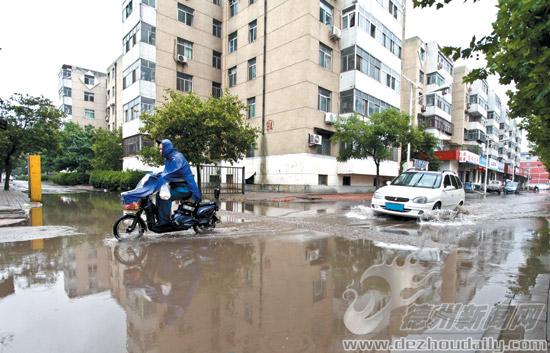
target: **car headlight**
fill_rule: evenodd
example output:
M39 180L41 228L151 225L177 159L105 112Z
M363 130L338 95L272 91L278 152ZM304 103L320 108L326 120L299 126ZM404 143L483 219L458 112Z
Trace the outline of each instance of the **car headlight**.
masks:
M420 197L417 197L412 200L414 203L425 204L429 201L428 200L427 197L423 196L418 196Z
M382 198L382 194L380 192L376 191L373 196L374 199L380 199Z

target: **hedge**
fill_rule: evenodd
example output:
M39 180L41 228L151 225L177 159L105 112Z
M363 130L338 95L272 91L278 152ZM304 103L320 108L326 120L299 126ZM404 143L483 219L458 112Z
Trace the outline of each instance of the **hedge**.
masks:
M52 179L53 183L60 185L75 185L88 184L89 179L89 175L85 173L73 172L66 173L59 173L55 175Z
M140 180L148 172L140 171L104 171L98 170L96 171L92 171L90 175L89 182L93 187L98 188L107 189L111 191L122 190L130 190L134 188Z

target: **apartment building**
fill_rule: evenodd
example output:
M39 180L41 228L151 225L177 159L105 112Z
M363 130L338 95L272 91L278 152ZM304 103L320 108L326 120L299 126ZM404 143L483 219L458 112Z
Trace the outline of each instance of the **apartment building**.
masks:
M224 88L240 97L247 107L248 122L261 132L256 144L239 164L246 167L247 182L255 184L293 185L299 188L306 185L337 186L372 185L376 169L373 160L337 162L338 146L330 141L338 114L358 113L364 116L392 107L399 109L403 18L403 4L396 0L361 0L357 1L315 0L300 1L282 0L259 1L255 0L206 1L188 0L177 2L165 0L126 0L122 3L124 32L122 61L124 169L145 169L134 155L148 142L140 132L140 113L161 104L166 89L193 92L202 97L219 96ZM381 174L389 178L398 174L398 158L396 150L392 159L381 164Z
M122 43L123 50L122 61L122 125L124 156L123 165L125 169L148 169L134 155L149 142L140 131L142 125L139 117L142 112L149 112L164 99L166 89L178 90L182 92L194 92L203 97L221 94L221 60L222 42L221 38L222 8L221 1L184 0L180 2L168 0L123 0L122 5L123 36Z
M485 177L485 168L488 168L488 180L499 180L510 179L520 174L519 165L519 156L521 140L521 132L515 120L508 118L507 109L502 103L500 97L489 85L486 80L477 80L470 84L464 83L463 78L472 71L464 65L454 69L452 100L452 112L453 134L450 145L437 153L438 157L444 161L444 167L456 170L463 181L475 184L483 184Z
M110 131L113 131L122 128L123 118L122 91L123 91L122 76L122 56L121 56L107 68L107 79L106 81L107 89L106 93L107 97L106 116L107 126Z
M61 68L58 75L59 99L59 109L66 113L67 116L66 121L70 121L83 126L90 125L100 128L107 128L105 108L107 104L106 89L106 74L104 73L76 66L64 64Z
M403 73L404 81L401 86L401 110L415 117L412 124L422 126L439 140L440 149L444 149L451 143L455 132L452 115L455 82L453 77L454 71L454 62L443 54L437 42L425 42L418 37L405 39L403 61Z
M332 1L314 0L298 1L268 1L266 9L262 2L230 2L224 18L227 30L224 37L223 84L247 103L249 121L261 131L256 147L242 163L251 172L249 182L260 184L326 186L330 187L372 185L376 169L373 160L353 160L343 163L336 161L339 146L331 142L337 115L359 114L365 117L375 112L392 107L399 109L399 93L401 58L402 9L401 3L382 1ZM388 177L396 176L398 171L397 150L393 161L385 161L381 167L381 175Z

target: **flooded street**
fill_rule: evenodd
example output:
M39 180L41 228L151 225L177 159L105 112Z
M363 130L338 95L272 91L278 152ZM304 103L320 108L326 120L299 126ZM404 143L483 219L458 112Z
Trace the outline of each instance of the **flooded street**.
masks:
M212 235L197 237L190 231L175 235L146 234L139 242L118 243L111 234L112 223L122 214L118 196L110 193L86 192L60 195L45 195L43 210L33 213L33 224L73 226L79 235L0 243L0 352L202 352L343 352L342 339L449 336L449 332L435 326L416 328L407 325L407 311L412 303L438 305L445 303L487 305L542 302L532 291L543 275L550 273L550 194L527 194L471 199L458 214L441 214L437 218L420 221L374 216L368 203L340 202L254 203L224 202L220 213L224 222ZM453 337L483 337L488 332L486 327L468 331L453 331Z

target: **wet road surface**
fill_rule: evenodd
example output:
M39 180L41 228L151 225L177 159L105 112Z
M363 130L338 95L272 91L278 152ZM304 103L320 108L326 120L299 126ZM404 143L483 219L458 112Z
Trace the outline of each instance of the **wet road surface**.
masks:
M225 223L210 236L198 238L189 233L168 236L148 235L138 242L119 244L110 233L113 222L121 213L117 195L95 192L46 196L40 217L44 225L74 226L82 234L52 238L0 243L0 352L343 352L342 339L438 336L443 334L425 329L410 331L402 327L408 305L413 302L434 304L452 303L493 305L513 301L516 296L528 294L540 275L550 273L549 194L530 194L489 197L485 200L470 200L460 214L418 224L414 221L374 216L366 204L348 203L292 203L270 204L224 203L222 215ZM408 290L417 293L406 298L394 295ZM483 329L465 334L470 337L482 337Z

